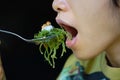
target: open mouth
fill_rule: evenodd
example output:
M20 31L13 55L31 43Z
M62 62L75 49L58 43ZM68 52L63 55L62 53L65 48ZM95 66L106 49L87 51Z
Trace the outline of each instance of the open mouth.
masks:
M76 38L76 36L78 32L74 27L68 25L62 24L61 25L65 30L67 33L67 39L72 40L75 36Z

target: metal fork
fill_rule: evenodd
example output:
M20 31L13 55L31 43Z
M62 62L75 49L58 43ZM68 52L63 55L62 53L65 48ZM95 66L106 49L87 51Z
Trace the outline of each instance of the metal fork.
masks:
M24 38L21 36L15 33L9 31L3 30L0 29L0 32L13 35L21 39L26 42L33 43L35 43L35 41L39 41L43 42L47 40L55 37L55 35L46 37L39 38L33 39L28 39Z

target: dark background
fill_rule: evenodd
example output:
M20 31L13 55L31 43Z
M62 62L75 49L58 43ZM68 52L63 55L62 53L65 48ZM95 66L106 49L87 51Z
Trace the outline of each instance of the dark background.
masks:
M67 48L67 52L62 58L58 58L56 61L56 68L54 69L45 61L44 57L40 53L37 45L33 44L27 43L18 38L14 37L14 36L1 33L0 34L0 39L2 43L0 46L0 51L2 59L3 65L7 79L8 80L43 80L55 80L55 79L59 73L66 59L69 55L71 51L68 49ZM56 14L57 13L53 11L52 6L52 1L54 0L42 0L36 1L38 0L26 1L25 3L25 0L16 0L18 1L12 0L8 1L4 0L5 1L0 2L0 29L8 30L16 33L26 38L33 38L34 34L34 33L38 32L41 28L40 26L44 23L49 20L54 26L58 27L58 26L55 21Z

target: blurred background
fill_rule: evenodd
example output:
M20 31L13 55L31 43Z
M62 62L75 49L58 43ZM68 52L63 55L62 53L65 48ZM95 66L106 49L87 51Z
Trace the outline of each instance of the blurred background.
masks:
M71 51L68 49L67 48L67 52L62 58L58 58L56 61L56 68L54 69L46 62L43 56L44 55L41 55L38 48L40 47L34 44L27 43L18 38L11 35L0 33L0 43L1 41L0 50L0 54L2 58L2 61L3 65L7 80L42 80L40 79L49 80L55 80L59 73L67 57L70 55ZM45 22L49 20L55 27L60 27L55 23L56 12L53 11L52 6L52 1L54 0L34 0L30 1L20 0L14 1L16 0L11 0L9 1L5 0L1 2L0 3L0 29L2 29L17 33L25 38L33 38L34 34L38 32L41 28L41 25L45 23ZM59 52L58 50L57 52Z

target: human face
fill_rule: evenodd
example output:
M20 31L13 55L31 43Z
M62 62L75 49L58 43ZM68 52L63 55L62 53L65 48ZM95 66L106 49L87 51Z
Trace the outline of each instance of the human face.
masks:
M54 10L58 13L56 19L57 23L64 28L65 28L65 30L71 33L73 37L72 40L67 39L66 42L66 46L70 48L76 56L77 58L82 59L89 59L94 57L100 53L100 52L104 50L113 43L117 39L120 34L120 25L119 20L120 22L120 17L119 13L118 8L115 7L112 1L113 0L54 0L52 5Z

